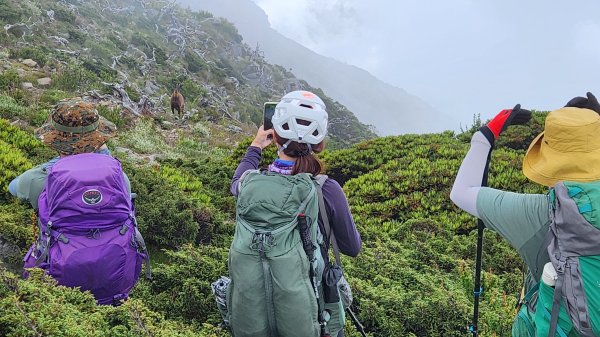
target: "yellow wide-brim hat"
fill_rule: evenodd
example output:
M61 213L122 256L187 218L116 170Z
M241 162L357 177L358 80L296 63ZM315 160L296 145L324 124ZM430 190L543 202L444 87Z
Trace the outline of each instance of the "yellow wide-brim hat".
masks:
M560 181L568 181L587 182L600 180L600 115L593 110L571 107L566 107L550 112L546 118L544 131L533 140L525 156L523 163L523 171L526 177L537 183L547 186L553 186Z

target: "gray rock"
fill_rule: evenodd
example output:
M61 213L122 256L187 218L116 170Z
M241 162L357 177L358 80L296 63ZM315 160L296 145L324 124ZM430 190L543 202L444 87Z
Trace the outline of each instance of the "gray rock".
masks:
M114 152L119 153L128 153L132 151L133 150L127 149L129 148L119 147L115 147L114 150Z
M52 79L48 77L44 77L46 78L41 78L37 80L38 84L38 85L43 86L47 86L51 85L52 81Z
M30 59L26 59L22 61L22 65L23 64L30 67L36 67L38 64L34 60Z
M14 120L16 121L11 122L11 125L16 126L22 129L26 129L30 126L28 122L20 119Z
M202 98L198 104L199 107L201 108L205 108L209 106L210 105L210 101L206 98Z
M149 80L148 79L145 83L144 90L145 93L149 95L152 95L156 93L160 88L160 87L156 82Z
M23 82L22 84L22 88L26 90L31 89L35 88L34 87L32 83L28 82Z
M167 121L162 121L161 123L161 127L163 127L165 129L173 129L175 126L175 124L171 122Z
M233 125L229 125L228 127L227 125L227 129L234 132L239 133L243 132L243 129L237 126Z

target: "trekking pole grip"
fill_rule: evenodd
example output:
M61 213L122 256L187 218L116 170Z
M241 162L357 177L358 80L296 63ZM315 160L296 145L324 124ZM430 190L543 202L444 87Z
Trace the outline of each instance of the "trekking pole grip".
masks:
M311 262L314 258L314 252L316 248L315 247L312 241L307 221L305 214L300 213L297 217L298 219L298 228L303 247L304 250L308 257Z

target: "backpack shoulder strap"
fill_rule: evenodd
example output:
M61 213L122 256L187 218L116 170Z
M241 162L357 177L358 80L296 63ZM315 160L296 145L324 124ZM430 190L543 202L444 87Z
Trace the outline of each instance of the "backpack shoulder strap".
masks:
M238 195L241 190L242 185L243 181L247 178L247 176L253 173L261 173L261 170L259 169L249 169L242 173L237 183L238 185Z
M317 184L317 189L319 205L319 216L322 220L325 230L325 240L330 242L333 247L334 254L335 260L337 265L341 267L341 263L339 247L333 231L330 224L323 196L322 188L329 176L321 174L314 177Z

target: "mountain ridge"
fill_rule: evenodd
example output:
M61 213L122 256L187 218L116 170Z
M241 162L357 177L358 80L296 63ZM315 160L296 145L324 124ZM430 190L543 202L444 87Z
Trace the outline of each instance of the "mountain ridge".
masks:
M381 135L443 131L443 125L455 125L455 121L431 107L428 103L402 89L380 80L369 72L359 67L341 62L333 58L321 55L280 34L270 26L267 14L257 5L249 0L210 0L199 2L188 0L178 0L181 4L196 8L210 11L216 15L225 17L236 25L247 43L251 45L258 44L268 60L291 69L299 76L330 93L332 97L352 110L359 119L365 123L374 125Z

